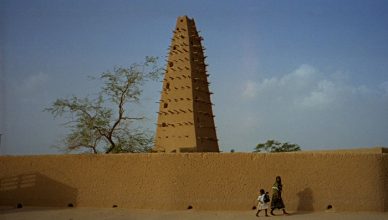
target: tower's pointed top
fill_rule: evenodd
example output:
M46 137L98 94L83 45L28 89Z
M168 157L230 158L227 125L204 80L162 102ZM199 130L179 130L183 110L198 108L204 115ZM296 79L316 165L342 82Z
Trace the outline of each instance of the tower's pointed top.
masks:
M182 15L184 16L178 16L178 20L182 19L185 20L192 20L186 15ZM182 20L182 22L183 22L183 21Z
M194 19L190 18L186 15L182 15L184 16L178 16L177 21L177 25L181 23L182 24L186 24L190 23L194 21Z

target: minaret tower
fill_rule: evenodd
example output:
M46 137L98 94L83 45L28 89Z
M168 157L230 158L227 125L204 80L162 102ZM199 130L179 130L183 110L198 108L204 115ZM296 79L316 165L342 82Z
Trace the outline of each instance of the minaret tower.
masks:
M218 143L215 128L212 106L207 78L205 59L201 42L202 38L198 34L195 24L194 19L190 19L186 16L182 16L177 19L176 26L169 50L168 58L161 96L155 140L155 151L160 152L219 152Z

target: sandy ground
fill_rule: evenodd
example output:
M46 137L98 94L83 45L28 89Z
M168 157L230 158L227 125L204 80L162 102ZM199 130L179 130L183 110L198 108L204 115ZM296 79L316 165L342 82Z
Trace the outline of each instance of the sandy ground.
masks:
M194 210L182 211L170 211L148 210L132 210L116 208L105 209L97 208L68 208L64 209L46 208L33 208L29 207L20 209L2 207L0 210L0 220L63 220L93 220L95 219L102 220L176 220L180 219L195 220L220 219L225 220L256 219L284 219L291 220L295 219L302 220L323 220L327 219L350 220L362 220L366 219L371 220L388 220L388 213L366 213L368 212L350 213L320 212L310 213L292 213L288 216L281 216L261 217L257 218L255 215L255 211L198 211Z

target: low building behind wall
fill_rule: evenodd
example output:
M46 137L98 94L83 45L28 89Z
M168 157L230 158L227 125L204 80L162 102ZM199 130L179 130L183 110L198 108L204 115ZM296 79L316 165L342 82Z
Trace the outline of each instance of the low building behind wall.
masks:
M61 155L39 156L0 156L0 205L15 205L20 203L26 206L67 206L71 204L80 207L111 207L116 206L124 208L149 209L182 210L190 207L200 210L249 210L255 205L258 189L263 188L269 192L277 175L282 176L284 187L284 199L287 209L293 211L324 211L331 205L335 211L387 211L388 196L386 188L388 183L388 157L381 148L367 150L286 153L271 154L261 153L190 153L168 154L126 154L104 155Z

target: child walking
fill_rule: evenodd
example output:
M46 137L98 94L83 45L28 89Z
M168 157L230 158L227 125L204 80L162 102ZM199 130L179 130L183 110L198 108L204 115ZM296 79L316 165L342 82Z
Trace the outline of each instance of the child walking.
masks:
M258 204L257 206L258 212L257 210L256 216L259 217L259 214L261 210L265 210L265 216L268 217L267 211L269 207L268 203L269 201L269 197L268 193L269 192L265 193L264 189L260 189L260 194L257 199L258 200Z

